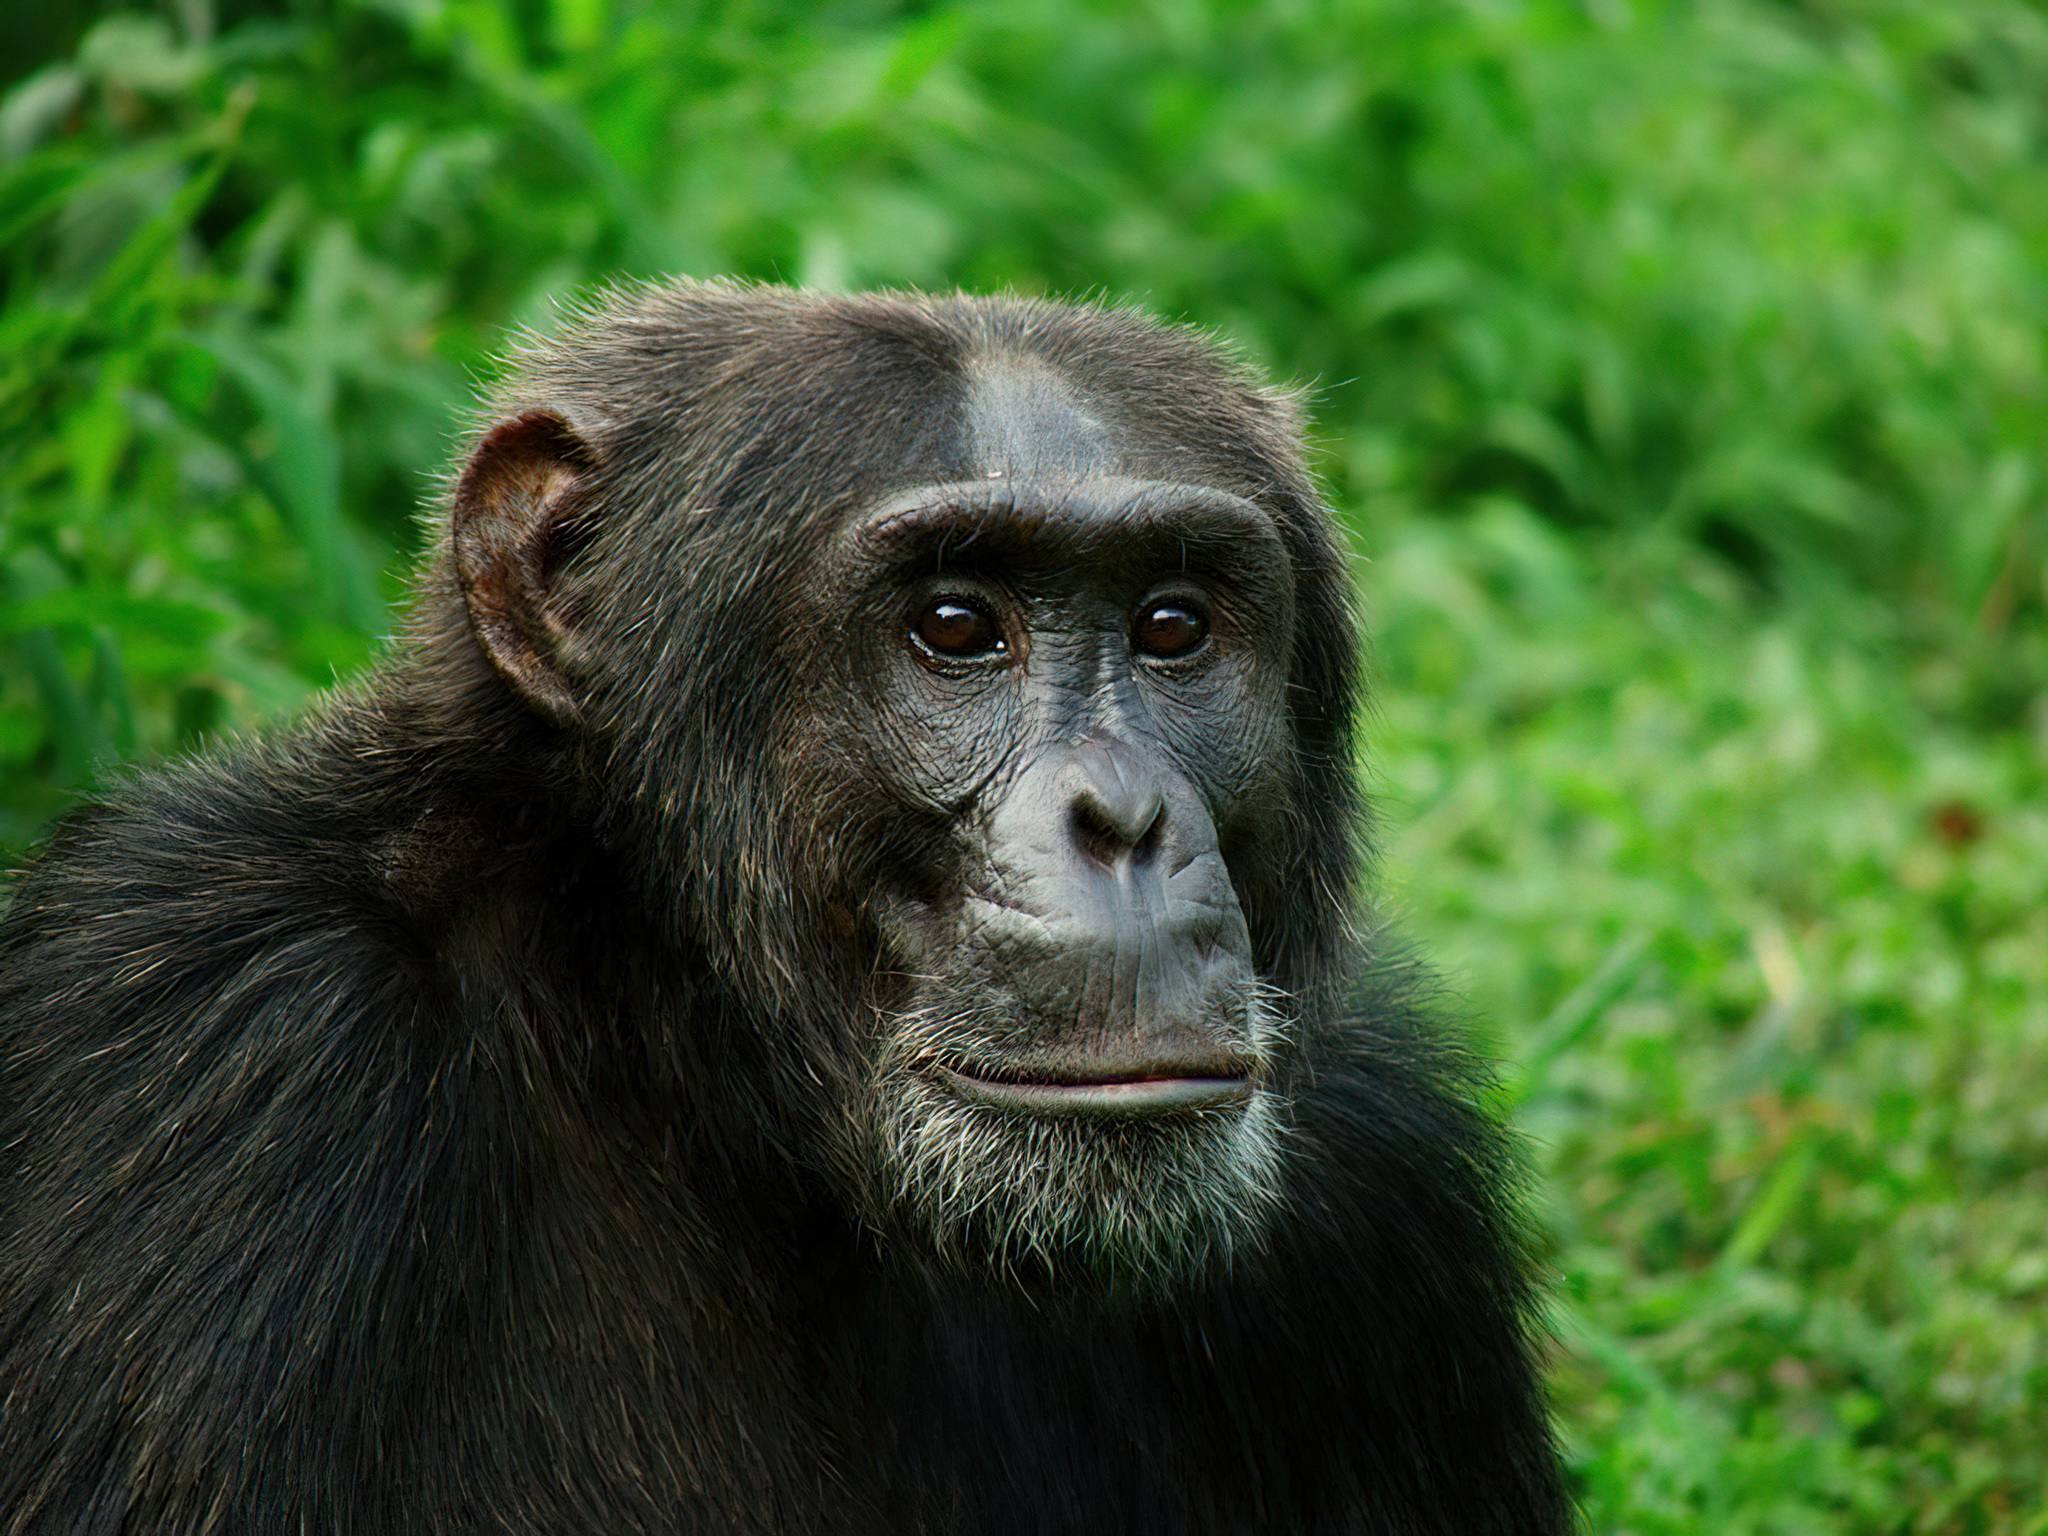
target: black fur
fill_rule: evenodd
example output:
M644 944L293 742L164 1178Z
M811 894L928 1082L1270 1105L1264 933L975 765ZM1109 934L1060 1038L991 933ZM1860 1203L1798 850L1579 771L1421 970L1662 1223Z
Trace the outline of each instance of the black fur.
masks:
M562 707L537 710L481 654L444 536L405 639L377 674L289 733L143 773L67 821L19 883L0 929L0 1532L1222 1532L1545 1533L1571 1528L1537 1384L1532 1293L1513 1214L1515 1167L1463 1053L1420 1003L1423 977L1351 918L1360 811L1351 785L1354 641L1343 561L1301 463L1290 407L1192 335L1122 312L1005 300L825 299L765 289L679 285L611 299L527 355L491 419L549 412L582 478L543 555L582 640L561 644ZM975 357L1027 357L1082 395L1140 456L1259 503L1282 528L1297 587L1287 831L1238 877L1260 969L1299 1000L1282 1214L1265 1247L1163 1292L980 1277L903 1251L900 1234L855 1218L818 1149L864 1025L844 913L918 834L858 796L832 742L800 729L837 707L801 660L823 616L804 612L804 570L851 509L969 451Z

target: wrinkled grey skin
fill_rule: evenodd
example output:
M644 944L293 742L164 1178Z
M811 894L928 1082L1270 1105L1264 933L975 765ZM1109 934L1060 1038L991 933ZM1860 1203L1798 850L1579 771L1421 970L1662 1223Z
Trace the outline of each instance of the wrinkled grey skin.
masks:
M866 771L942 825L951 847L874 905L891 963L914 982L894 1004L859 1162L893 1174L892 1210L918 1209L943 1247L957 1238L968 1207L994 1216L973 1239L1005 1262L1074 1248L1121 1269L1178 1273L1258 1234L1274 1195L1278 1149L1274 1077L1286 1002L1260 981L1225 849L1250 852L1284 802L1287 652L1295 614L1287 554L1268 513L1242 496L1176 479L1176 463L1130 448L1052 373L1019 359L982 358L969 365L965 477L897 492L842 530L818 572L847 666L841 718L825 728L867 745ZM960 599L997 618L1006 649L993 656L956 662L921 650L905 633L922 605L938 597ZM1161 599L1191 601L1210 617L1209 637L1190 657L1160 660L1133 646L1133 614ZM1152 1077L1150 1088L1094 1095L985 1092L976 1080L1065 1083ZM1180 1094L1157 1079L1193 1079Z

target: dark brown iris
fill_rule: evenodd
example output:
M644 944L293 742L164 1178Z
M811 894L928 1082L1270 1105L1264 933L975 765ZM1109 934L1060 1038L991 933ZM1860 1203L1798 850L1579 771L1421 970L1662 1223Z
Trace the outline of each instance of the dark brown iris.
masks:
M1134 640L1139 650L1150 656L1161 659L1174 659L1191 654L1204 643L1208 635L1208 619L1196 605L1179 601L1149 603L1140 610L1134 628Z
M994 620L986 612L961 600L948 598L934 601L925 607L915 620L914 631L919 641L933 653L948 658L969 659L991 655L1003 650L1004 644Z

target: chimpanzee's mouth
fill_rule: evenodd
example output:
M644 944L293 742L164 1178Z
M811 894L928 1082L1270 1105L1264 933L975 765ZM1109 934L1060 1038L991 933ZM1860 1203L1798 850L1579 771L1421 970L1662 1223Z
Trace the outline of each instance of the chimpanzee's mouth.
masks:
M1197 1061L1157 1061L1132 1064L1101 1062L1063 1064L1059 1069L1021 1069L936 1065L935 1076L953 1091L972 1101L1031 1114L1138 1118L1234 1107L1250 1101L1254 1085L1254 1063L1240 1058L1222 1057Z

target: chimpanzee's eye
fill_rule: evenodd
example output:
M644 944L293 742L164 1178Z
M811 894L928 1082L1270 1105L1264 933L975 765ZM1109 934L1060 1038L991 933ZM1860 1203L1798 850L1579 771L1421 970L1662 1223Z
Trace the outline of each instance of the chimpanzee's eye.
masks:
M941 598L928 603L913 622L912 633L918 643L937 656L952 659L977 659L1002 653L1006 647L995 621L987 612L959 598Z
M1146 655L1159 659L1176 659L1190 655L1203 645L1209 634L1208 617L1200 606L1190 601L1177 599L1147 603L1141 606L1134 622L1133 639L1138 649Z

